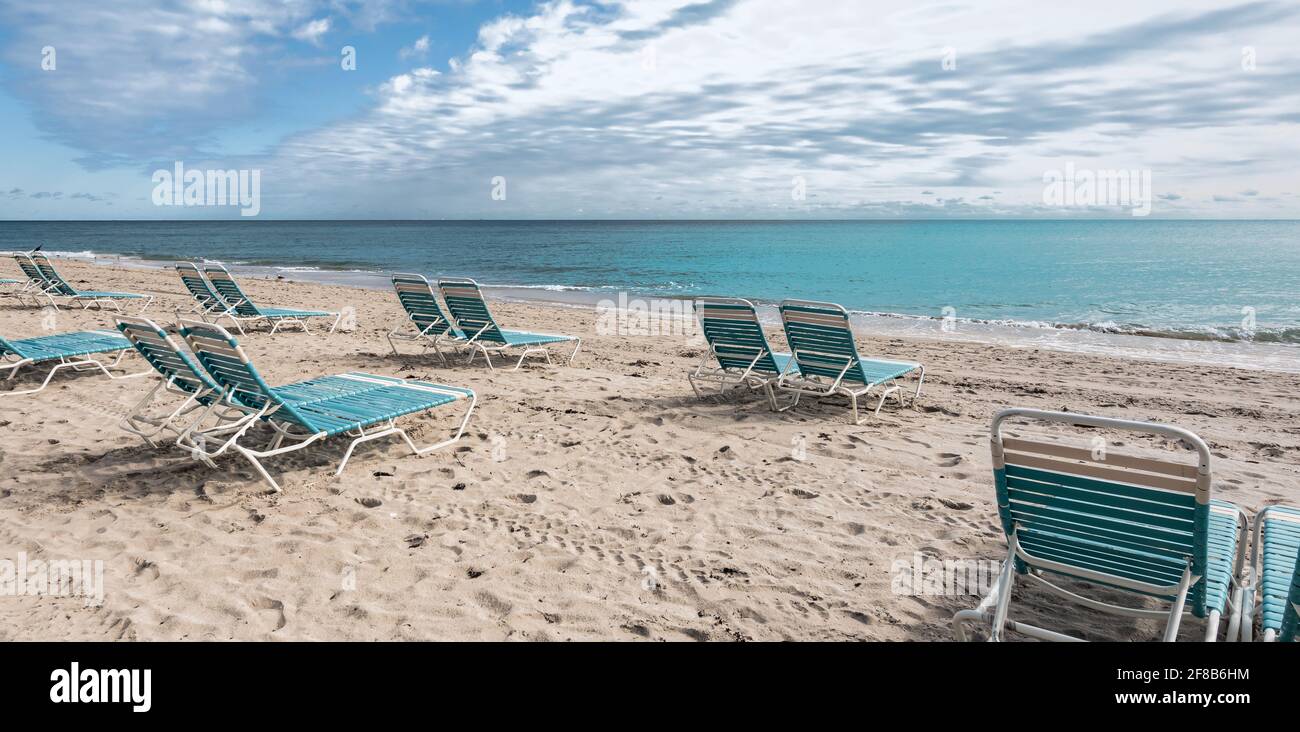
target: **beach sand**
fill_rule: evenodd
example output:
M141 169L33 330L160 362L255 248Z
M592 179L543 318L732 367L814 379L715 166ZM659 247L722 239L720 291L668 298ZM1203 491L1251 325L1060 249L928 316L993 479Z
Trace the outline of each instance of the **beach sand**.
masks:
M0 639L179 640L951 640L950 615L978 598L897 594L892 570L919 554L942 560L1000 560L1006 551L996 516L987 435L992 415L1011 405L1174 423L1201 434L1216 455L1213 492L1253 513L1267 503L1300 499L1300 375L1129 360L935 340L863 339L861 352L927 364L926 387L916 409L891 406L864 426L852 426L842 400L772 414L758 397L727 401L695 399L685 377L703 351L683 336L601 336L594 310L493 302L494 313L509 327L581 335L584 344L575 363L490 372L483 364L446 366L409 345L395 358L383 337L401 315L392 292L245 278L251 296L275 306L355 307L358 326L348 334L252 333L241 342L272 385L350 369L473 387L480 403L464 440L449 449L415 458L396 439L363 445L340 478L332 475L346 439L267 462L285 492L271 495L242 457L224 458L214 470L173 447L152 449L116 426L120 414L153 386L152 377L113 382L100 375L60 375L43 394L0 398L0 558L103 560L104 600L98 608L73 597L0 597ZM1020 617L1094 639L1155 640L1160 626L1069 608L1037 588L1017 592ZM155 293L151 316L167 324L187 301L174 272L59 262L66 276L84 288ZM0 301L0 334L12 338L111 326L111 313L63 310L48 324L41 310ZM447 435L452 415L405 419L416 439L431 442ZM1187 459L1152 441L1115 436L1129 447Z

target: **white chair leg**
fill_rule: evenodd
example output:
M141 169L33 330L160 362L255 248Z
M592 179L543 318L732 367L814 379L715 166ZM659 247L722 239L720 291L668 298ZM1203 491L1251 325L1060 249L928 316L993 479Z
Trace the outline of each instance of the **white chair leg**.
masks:
M1221 623L1221 613L1217 610L1211 610L1207 619L1207 625L1205 638L1205 642L1216 642L1218 638L1218 634Z
M1191 568L1189 565L1184 572L1175 601L1171 607L1163 641L1172 642L1176 640L1180 625L1188 593L1192 583Z

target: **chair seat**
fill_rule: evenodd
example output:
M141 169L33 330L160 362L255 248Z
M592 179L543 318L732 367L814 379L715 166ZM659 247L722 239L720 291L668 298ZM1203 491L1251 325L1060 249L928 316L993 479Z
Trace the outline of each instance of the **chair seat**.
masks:
M23 358L30 359L35 362L129 349L133 347L127 339L116 333L104 331L80 331L11 341L7 341L8 346L0 346L0 351L12 352Z
M1211 500L1210 504L1208 544L1209 549L1206 582L1206 610L1218 610L1225 613L1230 584L1233 578L1235 559L1238 548L1237 507L1229 502L1218 500Z
M279 308L259 307L257 312L262 316L272 318L292 318L315 317L323 317L337 315L333 313L321 311Z
M133 293L112 292L104 291L77 291L73 298L94 298L117 299L135 299L147 297L144 295Z
M1297 556L1300 551L1300 509L1276 506L1269 509L1260 533L1262 542L1260 576L1262 624L1264 629L1281 630L1295 575Z
M873 386L901 377L922 367L919 363L866 359L859 358L859 362L867 384Z
M558 342L571 341L573 337L530 333L519 331L499 330L505 344L513 346L538 345Z
M282 386L270 388L274 395L287 403L295 405L310 403L367 391L374 388L374 384L339 375L333 375L315 378Z
M472 390L427 382L400 379L357 372L326 377L273 390L301 419L291 418L291 412L283 410L276 413L276 418L296 422L308 430L333 435L377 424L409 414L426 410L469 397Z

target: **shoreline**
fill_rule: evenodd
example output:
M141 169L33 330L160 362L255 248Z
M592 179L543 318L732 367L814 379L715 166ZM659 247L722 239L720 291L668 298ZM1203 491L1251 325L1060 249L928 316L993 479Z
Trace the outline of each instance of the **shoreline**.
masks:
M1070 353L1300 374L1300 344L1211 337L1193 338L1177 334L1127 333L1061 324L982 320L849 310L856 332L863 336L919 338L928 340L979 343L1016 348L1041 349ZM593 310L617 302L620 295L642 302L692 300L700 295L677 296L610 288L586 288L558 285L527 285L480 283L484 290L495 297L516 302ZM385 291L391 287L387 273L370 270L338 270L287 265L227 263L233 273L252 277ZM54 259L149 270L170 269L171 262L87 251L46 253ZM770 326L781 325L776 304L753 299L761 321ZM716 296L744 297L743 293L711 293Z

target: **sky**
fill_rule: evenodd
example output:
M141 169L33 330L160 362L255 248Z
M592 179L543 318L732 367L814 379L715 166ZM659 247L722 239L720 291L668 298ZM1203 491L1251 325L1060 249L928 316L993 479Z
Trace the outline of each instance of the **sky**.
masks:
M273 219L578 219L1123 217L1187 218L1300 218L1300 4L1291 0L1049 3L1001 0L902 3L834 0L366 0L0 0L0 219L241 219L247 205L160 205L156 170L258 171L258 217ZM1084 191L1081 180L1122 170L1131 188ZM1061 179L1079 196L1059 197Z

